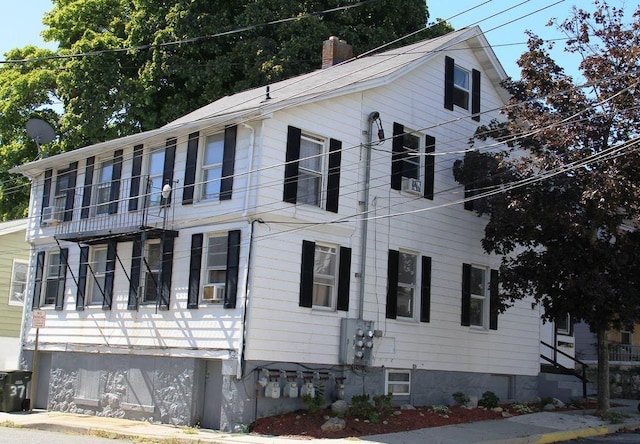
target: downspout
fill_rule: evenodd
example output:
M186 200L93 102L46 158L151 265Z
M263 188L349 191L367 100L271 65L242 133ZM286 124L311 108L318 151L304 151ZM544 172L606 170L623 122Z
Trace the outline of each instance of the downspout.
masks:
M367 241L368 231L368 223L370 176L371 151L373 126L375 120L379 118L379 112L371 112L368 117L367 142L365 146L365 173L362 208L361 254L360 285L359 292L360 294L358 312L358 319L363 321L364 315L365 282L366 264Z
M247 331L247 327L246 323L248 307L248 301L250 294L249 285L250 281L249 277L251 269L251 261L253 242L254 222L259 221L254 219L250 223L249 248L247 256L247 264L244 276L244 284L245 290L241 324L242 334L238 352L238 366L236 370L236 377L241 380L244 373L245 361L244 354ZM255 151L255 129L249 124L243 123L242 125L246 127L250 130L250 147L247 180L247 184L245 188L245 193L244 206L242 214L243 218L246 218L248 213L249 199L252 183L252 179L253 159Z

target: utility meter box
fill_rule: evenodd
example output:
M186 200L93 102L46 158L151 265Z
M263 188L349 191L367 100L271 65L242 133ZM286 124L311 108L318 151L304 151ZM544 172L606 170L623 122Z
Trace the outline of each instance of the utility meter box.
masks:
M356 319L344 318L341 321L341 331L340 360L342 364L368 366L372 365L372 351L375 337L374 322L370 321Z

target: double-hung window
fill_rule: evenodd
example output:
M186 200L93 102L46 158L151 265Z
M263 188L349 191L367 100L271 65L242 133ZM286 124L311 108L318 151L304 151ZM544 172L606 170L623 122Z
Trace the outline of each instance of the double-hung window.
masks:
M400 251L399 256L398 284L397 303L397 310L396 315L399 317L414 319L415 302L417 286L417 255L412 253L404 252Z
M64 275L64 266L59 252L51 252L47 254L47 260L45 270L45 286L44 294L42 298L42 305L48 306L56 304L61 277Z
M471 293L470 316L470 322L471 326L485 327L487 323L488 307L488 288L487 269L473 266L471 268Z
M105 288L106 290L107 260L107 246L91 247L90 269L93 275L90 280L89 290L86 301L87 305L98 305L103 303Z
M429 135L425 135L406 129L401 123L393 122L393 135L391 165L391 188L430 199L434 198L435 164L435 138Z
M338 262L337 253L337 247L333 246L316 244L315 248L314 263L314 270L313 303L313 307L334 308L334 303L336 299L337 266Z
M309 241L303 241L302 251L300 293L299 306L327 310L340 310L347 311L349 302L351 255L351 248Z
M300 158L297 195L296 198L297 202L310 205L318 206L322 206L323 173L324 153L324 141L316 137L308 136L303 134L300 143Z
M28 262L23 260L13 259L12 274L10 288L9 300L8 301L9 305L23 305L24 301L26 287L28 268Z
M470 84L469 77L470 79L470 74L467 70L455 65L453 79L454 86L453 91L453 104L467 110L468 110L469 106Z
M388 255L388 273L386 317L392 319L420 320L420 322L429 322L430 314L430 300L431 258L407 251L389 250Z
M202 175L201 198L203 200L219 199L220 193L224 153L224 132L206 137L206 141L202 165Z
M289 203L315 206L333 212L338 212L339 190L340 184L341 150L342 146L341 142L335 139L327 139L308 133L303 133L300 128L288 126L283 200Z
M98 170L95 188L95 202L94 206L98 215L109 213L111 194L111 187L113 178L114 166L114 161L111 159L101 162Z
M462 294L461 325L475 327L481 329L486 329L497 330L499 306L498 285L498 274L497 270L491 270L486 267L469 264L463 264L462 283Z
M206 273L205 282L202 295L202 303L220 303L224 302L224 298L226 281L228 241L228 236L210 236L207 240Z
M144 259L145 259L145 263L143 266L143 281L142 303L156 303L158 300L158 287L161 265L161 243L155 240L153 241L148 241L145 247L146 251Z
M447 56L445 59L445 75L444 104L445 108L453 111L455 107L464 110L470 110L472 114L472 120L480 121L480 90L481 72L475 69L468 70L456 64L453 58Z
M149 157L147 191L148 195L147 200L147 205L150 207L155 207L161 205L163 183L165 156L165 150L159 150L151 153Z

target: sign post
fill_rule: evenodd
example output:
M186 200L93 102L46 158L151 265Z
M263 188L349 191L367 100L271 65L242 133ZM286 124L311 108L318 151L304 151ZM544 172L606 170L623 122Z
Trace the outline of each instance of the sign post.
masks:
M39 330L40 328L44 328L45 326L46 315L44 311L40 310L34 310L32 317L32 327L36 329L36 334L35 341L33 358L32 363L32 372L31 385L29 409L30 411L34 409L33 408L35 401L37 382L38 354Z

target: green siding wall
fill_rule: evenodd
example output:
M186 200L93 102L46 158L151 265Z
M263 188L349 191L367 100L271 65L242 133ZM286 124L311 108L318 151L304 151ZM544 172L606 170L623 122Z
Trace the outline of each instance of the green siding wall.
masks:
M19 337L23 306L9 305L9 299L12 270L14 258L29 261L29 245L25 240L25 231L23 230L17 232L0 236L0 336L11 337Z

